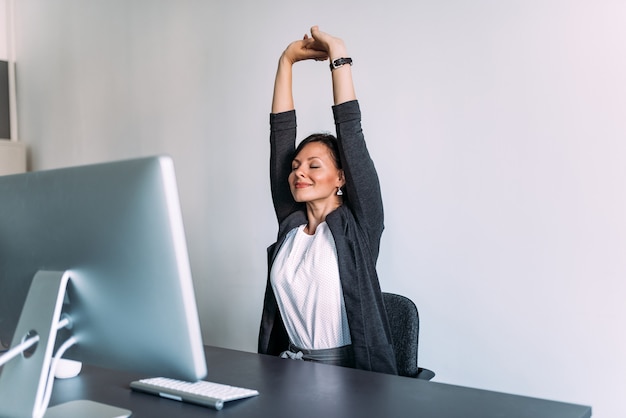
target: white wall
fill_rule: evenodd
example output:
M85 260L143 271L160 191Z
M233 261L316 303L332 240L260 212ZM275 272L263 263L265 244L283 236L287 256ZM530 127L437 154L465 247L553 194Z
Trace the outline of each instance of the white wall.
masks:
M8 27L7 12L7 8L8 0L0 0L0 60L6 61L8 58L8 33L7 29Z
M258 1L28 0L16 4L16 40L21 138L31 146L31 168L42 169L167 152L175 158L205 343L255 351L266 270L265 251L277 232L269 197L267 129L273 79L277 58L284 47L313 24L345 38L355 62L353 69L363 111L365 134L382 179L387 221L378 268L384 290L407 294L419 304L422 320L420 363L437 371L437 381L592 405L597 417L625 416L626 339L624 335L626 252L626 53L626 3L618 1L436 0L370 2L326 0L313 3L289 0ZM330 81L326 64L311 62L296 67L295 82L300 134L332 129Z

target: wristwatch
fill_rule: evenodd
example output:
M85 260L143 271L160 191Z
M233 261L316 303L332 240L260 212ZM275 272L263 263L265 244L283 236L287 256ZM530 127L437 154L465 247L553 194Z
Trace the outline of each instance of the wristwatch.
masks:
M351 58L346 58L342 57L331 61L330 63L330 67L331 71L340 67L347 64L352 65L352 61L353 62Z

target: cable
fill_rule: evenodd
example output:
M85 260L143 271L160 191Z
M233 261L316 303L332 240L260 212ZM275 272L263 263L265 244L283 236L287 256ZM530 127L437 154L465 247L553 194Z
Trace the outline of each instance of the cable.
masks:
M20 344L12 348L5 353L0 357L0 367L2 366L37 343L40 339L40 335L36 335L29 338Z
M52 360L50 367L44 395L42 402L39 406L39 412L42 412L42 414L38 416L43 416L43 414L47 408L51 397L52 390L54 379L55 372L59 361L65 352L72 346L77 343L77 339L73 336L65 341L58 349Z
M62 314L61 318L58 323L57 326L57 330L59 330L68 327L66 328L70 329L72 324L71 320L72 321L70 316L66 314Z
M0 367L7 363L14 358L27 350L37 343L40 339L40 335L36 335L27 339L20 344L6 351L2 350L3 354L0 357ZM63 314L62 318L61 318L57 324L57 330L59 330L68 327L70 329L72 324L70 315Z
M42 401L36 409L34 416L43 416L49 403L51 396L55 372L60 359L67 350L77 342L76 338L72 336L61 345L52 359L49 369ZM38 334L31 337L0 355L0 367L7 363L33 346L41 340ZM56 329L71 328L72 324L71 317L64 314L57 324Z

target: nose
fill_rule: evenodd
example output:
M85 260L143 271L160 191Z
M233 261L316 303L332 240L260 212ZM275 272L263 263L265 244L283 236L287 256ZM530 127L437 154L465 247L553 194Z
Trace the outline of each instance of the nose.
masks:
M294 169L289 175L288 179L290 183L296 183L294 182L299 181L302 179L306 177L301 169Z
M301 165L300 167L296 168L296 170L294 172L296 176L296 177L301 178L305 177L305 172Z

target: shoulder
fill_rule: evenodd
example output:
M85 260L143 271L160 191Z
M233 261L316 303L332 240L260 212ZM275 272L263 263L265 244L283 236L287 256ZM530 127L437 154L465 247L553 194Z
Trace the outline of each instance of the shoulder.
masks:
M290 214L284 219L280 222L278 235L280 240L284 238L291 230L303 224L306 224L307 220L306 211L304 210L296 210Z
M333 235L341 234L342 235L346 235L351 228L349 227L357 224L357 222L352 211L347 203L344 203L332 212L326 216L326 221Z

